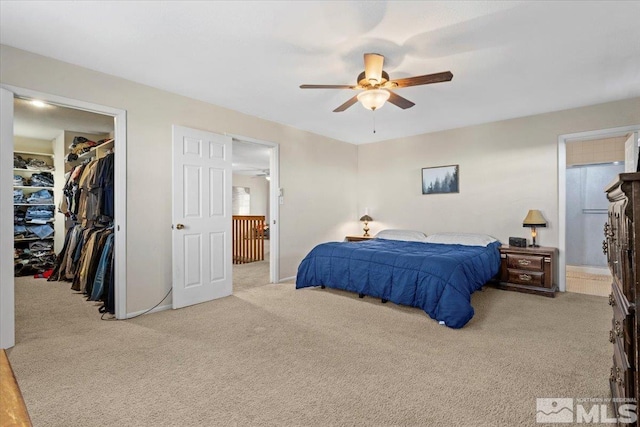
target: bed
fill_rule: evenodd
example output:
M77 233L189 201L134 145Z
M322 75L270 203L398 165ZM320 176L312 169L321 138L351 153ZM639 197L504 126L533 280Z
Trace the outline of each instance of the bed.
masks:
M359 293L360 297L369 296L399 304L421 308L432 318L451 328L463 328L475 314L470 302L472 293L480 288L498 273L500 266L499 241L488 236L479 235L444 233L432 236L425 236L421 233L424 238L407 239L389 238L386 234L363 242L331 242L318 245L305 257L299 266L296 281L296 289L320 286Z

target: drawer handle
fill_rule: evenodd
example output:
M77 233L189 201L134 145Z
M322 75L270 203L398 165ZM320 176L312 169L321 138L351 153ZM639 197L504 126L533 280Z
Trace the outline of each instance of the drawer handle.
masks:
M608 242L605 240L603 240L602 245L602 250L604 255L607 255L608 251Z
M615 331L611 330L609 332L609 341L610 343L614 343L616 339L615 336L614 332Z
M621 337L623 337L623 331L621 327L621 323L617 320L616 319L614 329L616 336Z
M623 383L623 379L620 374L621 374L620 368L616 366L617 367L611 367L610 372L610 376L609 378L611 382L615 382L620 385L624 384Z
M615 299L613 293L610 293L608 299L608 304L611 306L615 306Z
M519 276L520 280L526 281L530 281L532 280L532 276L530 275L524 274L520 274Z
M519 265L523 266L527 266L531 264L531 261L529 260L523 259L519 259L518 262Z
M615 234L615 233L613 225L612 225L607 222L604 226L604 233L605 237L609 238L613 238Z

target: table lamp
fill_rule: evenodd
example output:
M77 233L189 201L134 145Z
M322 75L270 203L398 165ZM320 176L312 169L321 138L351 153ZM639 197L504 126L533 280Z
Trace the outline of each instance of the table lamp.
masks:
M540 247L536 243L536 238L537 234L536 227L546 227L547 223L542 214L539 210L529 210L528 214L523 221L523 227L531 227L532 245L529 247Z
M361 219L359 220L364 222L364 227L363 229L364 233L363 237L370 237L369 233L367 232L370 230L367 223L372 221L372 219L367 213L360 218Z

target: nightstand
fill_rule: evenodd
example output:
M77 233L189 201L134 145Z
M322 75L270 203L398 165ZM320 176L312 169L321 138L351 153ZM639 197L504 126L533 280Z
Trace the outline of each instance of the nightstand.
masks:
M345 241L350 242L356 242L368 240L373 238L373 236L366 236L368 237L362 236L346 236L345 239Z
M535 294L554 298L558 288L555 282L556 278L558 249L549 247L532 247L522 248L506 246L500 247L501 264L498 279L494 284L497 288Z

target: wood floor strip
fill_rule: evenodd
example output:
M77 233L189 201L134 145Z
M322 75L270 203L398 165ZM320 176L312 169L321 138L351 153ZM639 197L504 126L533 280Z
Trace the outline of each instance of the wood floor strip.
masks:
M4 348L0 352L0 426L7 427L31 427L32 425L29 415L20 390Z

